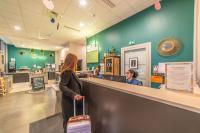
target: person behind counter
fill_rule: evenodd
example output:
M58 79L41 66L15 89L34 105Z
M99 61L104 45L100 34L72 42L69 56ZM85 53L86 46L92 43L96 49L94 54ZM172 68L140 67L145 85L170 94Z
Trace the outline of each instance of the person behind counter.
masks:
M93 74L90 74L87 76L92 77L99 78L103 78L102 74L100 73L101 69L100 66L97 66L94 70Z
M69 53L66 57L64 63L62 67L61 76L61 80L59 84L59 87L62 93L62 103L61 101L63 119L63 124L64 132L66 133L66 125L69 118L73 116L73 99L80 100L82 100L83 96L81 96L82 88L81 84L79 79L75 73L75 70L77 62L77 56L73 54ZM77 109L77 113L79 116L82 112L82 105L78 104Z
M97 66L94 72L94 76L98 78L102 78L102 74L100 73L101 69L100 66Z
M129 69L126 73L126 83L136 85L142 86L142 82L136 79L138 77L138 73L132 69Z

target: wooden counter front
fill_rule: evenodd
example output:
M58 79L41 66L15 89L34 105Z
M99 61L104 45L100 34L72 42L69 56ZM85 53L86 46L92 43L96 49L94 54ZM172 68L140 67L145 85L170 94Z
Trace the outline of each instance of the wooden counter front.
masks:
M112 81L95 78L83 78L82 81L84 81L99 85L104 86L109 88L131 94L136 95L140 97L146 98L152 100L154 100L160 102L177 107L191 111L198 112L196 113L200 113L200 95L190 94L192 93L173 91L165 89L158 89L147 87L132 85L129 84Z
M95 133L200 133L200 129L199 125L200 121L200 97L191 94L175 92L167 90L162 90L145 87L137 86L111 81L93 78L87 78L85 79L81 79L83 84L83 93L86 97L86 101L88 106L88 113L91 117L92 125L92 131Z

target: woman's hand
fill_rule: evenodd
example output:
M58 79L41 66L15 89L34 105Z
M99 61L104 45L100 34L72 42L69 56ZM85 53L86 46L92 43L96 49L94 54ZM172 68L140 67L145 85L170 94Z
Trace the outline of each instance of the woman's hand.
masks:
M80 95L79 95L75 95L74 98L76 100L81 100L85 97Z

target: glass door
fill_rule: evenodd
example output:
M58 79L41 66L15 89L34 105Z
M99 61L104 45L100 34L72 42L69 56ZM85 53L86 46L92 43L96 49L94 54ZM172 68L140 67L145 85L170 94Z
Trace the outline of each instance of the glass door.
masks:
M113 72L113 58L106 58L105 61L105 73L108 74L112 74Z

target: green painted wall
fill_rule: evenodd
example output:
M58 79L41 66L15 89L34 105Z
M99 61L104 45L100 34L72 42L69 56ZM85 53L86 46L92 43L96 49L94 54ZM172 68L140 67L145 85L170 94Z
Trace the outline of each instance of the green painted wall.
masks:
M152 66L156 65L160 62L188 61L193 61L193 34L194 12L194 0L161 0L162 7L161 11L156 11L153 6L141 12L136 14L121 22L87 39L87 44L91 43L95 40L99 44L100 60L103 58L103 52L109 50L113 45L119 52L121 48L128 46L129 41L135 41L137 44L147 42L152 42ZM184 46L182 50L179 54L169 57L164 57L159 55L156 50L158 43L165 38L170 37L180 39ZM88 64L88 67L91 67L97 64ZM151 85L154 86L156 85Z
M26 66L30 68L35 64L38 66L45 67L43 66L47 63L51 64L55 63L55 52L53 51L47 51L41 52L41 50L34 50L34 54L33 52L32 54L30 49L22 48L18 48L12 45L8 45L8 61L12 60L11 59L11 58L15 58L16 60L16 68L19 69L21 65L22 66ZM19 53L21 52L25 53L22 55ZM49 55L53 55L52 57Z

